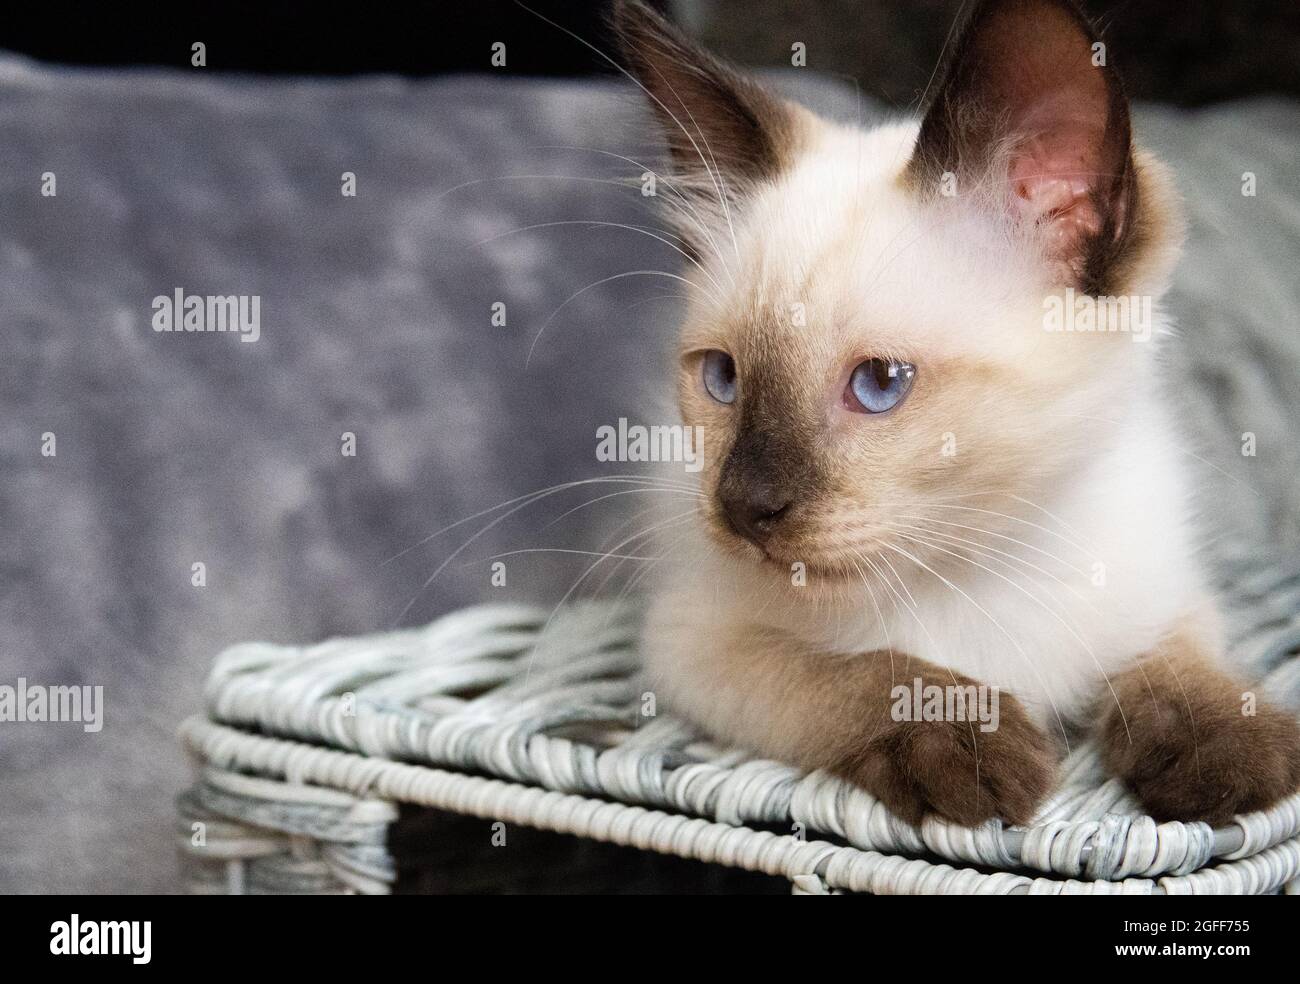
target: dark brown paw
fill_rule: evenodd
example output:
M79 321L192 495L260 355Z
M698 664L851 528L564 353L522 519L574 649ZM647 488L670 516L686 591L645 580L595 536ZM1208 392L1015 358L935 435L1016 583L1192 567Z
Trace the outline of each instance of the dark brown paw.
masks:
M1028 822L1054 782L1055 758L1048 738L1027 716L1020 704L1011 695L1001 694L997 728L984 732L977 721L884 721L836 771L876 796L894 813L915 824L931 811L962 826L975 826L994 816L1019 825Z
M1176 664L1172 667L1147 667L1143 683L1117 690L1122 698L1105 712L1100 736L1105 764L1123 778L1156 820L1201 820L1219 827L1236 815L1265 808L1300 788L1300 729L1294 717L1260 701L1253 709L1242 697L1246 690L1215 670Z

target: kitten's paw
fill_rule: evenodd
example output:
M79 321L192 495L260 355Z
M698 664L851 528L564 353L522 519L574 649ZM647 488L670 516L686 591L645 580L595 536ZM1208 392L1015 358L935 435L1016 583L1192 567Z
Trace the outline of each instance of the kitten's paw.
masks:
M1201 820L1219 827L1237 814L1263 809L1300 788L1300 727L1293 716L1260 701L1253 714L1243 713L1243 688L1216 672L1190 673L1183 671L1171 688L1156 674L1136 696L1111 705L1103 720L1101 738L1104 763L1127 783L1156 820Z
M1019 825L1030 822L1039 803L1053 785L1056 759L1047 736L1033 723L1015 698L1002 694L996 729L981 732L979 722L915 721L888 721L866 737L861 745L836 771L879 798L893 812L916 825L930 811L963 826L975 826L994 816Z

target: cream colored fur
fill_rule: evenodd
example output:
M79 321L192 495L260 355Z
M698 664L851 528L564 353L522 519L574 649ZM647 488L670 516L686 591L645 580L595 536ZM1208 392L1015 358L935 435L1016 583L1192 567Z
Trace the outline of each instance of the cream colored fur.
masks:
M773 543L769 559L724 530L709 506L702 507L693 534L667 536L644 640L649 685L667 704L722 738L747 744L762 753L815 762L816 723L782 722L782 706L800 707L799 676L782 662L888 652L914 656L1010 691L1051 731L1085 716L1114 676L1178 628L1192 625L1213 652L1219 649L1191 525L1181 443L1161 392L1160 349L1176 341L1159 304L1180 237L1173 196L1161 166L1137 152L1145 243L1127 272L1123 292L1151 297L1154 336L1142 343L1125 331L1065 334L1044 330L1044 297L1051 293L1040 244L1017 235L969 195L927 204L901 177L916 139L916 124L889 125L866 133L806 118L798 161L711 227L714 248L687 274L696 284L682 330L679 399L685 423L704 426L707 464L699 480L707 498L731 434L730 412L699 391L697 352L716 347L735 354L743 390L747 357L759 355L789 370L792 418L823 412L798 395L798 379L816 394L856 359L896 355L919 367L915 390L898 410L878 419L831 408L819 425L816 455L835 488L817 496L815 527L793 543ZM797 564L805 564L807 584L795 585Z

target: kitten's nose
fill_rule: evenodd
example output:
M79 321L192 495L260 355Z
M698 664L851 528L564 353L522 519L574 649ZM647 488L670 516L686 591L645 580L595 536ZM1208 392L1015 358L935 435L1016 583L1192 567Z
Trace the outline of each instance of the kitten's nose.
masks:
M737 534L761 546L783 518L789 514L792 500L787 493L772 486L758 486L723 495L721 504L728 523Z

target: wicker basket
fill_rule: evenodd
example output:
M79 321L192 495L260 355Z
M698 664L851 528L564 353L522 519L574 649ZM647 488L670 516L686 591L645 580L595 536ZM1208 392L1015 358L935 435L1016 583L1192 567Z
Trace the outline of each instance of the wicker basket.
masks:
M179 837L191 892L387 893L398 874L385 842L399 804L415 804L786 877L796 894L871 893L1115 894L1264 893L1300 890L1300 795L1216 830L1201 823L1159 823L1144 815L1119 783L1103 775L1092 745L1077 747L1065 764L1063 782L1028 828L1006 827L996 821L968 830L929 817L919 828L902 822L866 793L823 773L810 773L709 744L687 725L664 715L645 717L634 649L637 611L630 605L583 602L554 613L521 606L484 606L456 612L422 628L330 641L304 648L257 644L238 645L219 656L207 682L208 713L183 722L180 736L199 764L196 784L179 798ZM1235 579L1235 655L1276 700L1300 705L1300 575L1266 570Z

